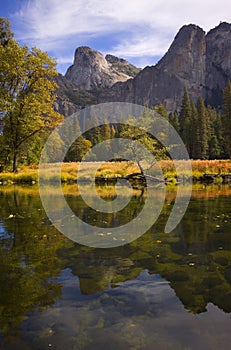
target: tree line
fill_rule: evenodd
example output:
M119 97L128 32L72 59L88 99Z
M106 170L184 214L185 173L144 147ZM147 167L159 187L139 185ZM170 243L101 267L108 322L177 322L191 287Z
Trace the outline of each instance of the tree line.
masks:
M185 92L182 99L181 108L179 112L171 113L169 115L169 121L179 133L187 148L190 158L195 159L222 159L231 158L231 84L229 80L223 91L223 103L221 111L216 111L216 109L206 105L202 97L199 97L196 104L190 100L187 90Z
M162 103L156 105L151 109L147 108L140 120L140 125L149 128L152 122L153 110L165 118L176 130L181 137L186 147L191 159L231 159L231 83L229 80L223 91L223 103L219 112L209 105L206 105L203 98L199 97L196 103L191 100L187 91L185 90L179 111L168 113L165 107ZM139 142L146 147L158 158L163 158L167 157L167 150L164 151L159 142L151 136L146 133L141 129L131 128L132 120L132 116L129 121L130 127L126 123L121 116L121 122L116 125L110 125L106 118L104 122L104 125L88 132L84 136L94 145L106 139L117 137L125 137L130 138ZM158 138L161 142L161 137L166 138L169 130L163 130L163 133ZM155 125L151 127L154 129Z
M18 168L18 164L31 164L38 163L43 146L49 135L62 120L63 116L54 110L54 102L56 98L57 85L53 78L58 74L55 60L49 57L47 53L35 47L30 49L26 46L20 46L14 38L9 22L4 18L0 18L0 166L10 165L15 173ZM195 159L220 159L231 158L231 84L229 80L223 91L223 104L220 111L206 105L202 97L199 97L197 103L191 101L187 91L184 92L180 110L169 114L162 102L151 109L145 109L144 115L140 117L140 128L132 127L133 120L131 116L128 126L122 116L117 124L110 124L106 118L101 125L82 134L70 147L63 161L80 161L86 152L103 141L115 138L129 138L136 141L145 147L158 158L164 158L168 156L167 150L164 150L159 141L167 137L168 130L163 130L157 140L143 130L141 125L155 128L152 118L153 110L162 116L172 124L181 137L188 151L190 158ZM47 153L47 161L58 161L63 150L63 146L69 139L73 129L81 131L79 123L76 118L74 124L69 126L62 136L57 129L52 135ZM91 150L88 155L89 160L99 160L99 153L104 153L98 146L97 151ZM131 147L127 154L137 151ZM98 125L98 119L93 124ZM110 148L110 142L105 146Z

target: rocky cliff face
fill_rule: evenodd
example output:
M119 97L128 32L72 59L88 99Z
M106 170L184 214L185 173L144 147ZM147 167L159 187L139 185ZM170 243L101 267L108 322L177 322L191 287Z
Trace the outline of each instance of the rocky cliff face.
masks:
M56 100L54 104L54 109L60 113L65 116L68 116L76 112L80 109L80 106L76 103L74 103L70 97L70 93L74 94L72 92L76 91L77 87L63 76L60 74L56 77L55 78L55 82L57 83L58 87L57 94L58 98Z
M222 23L207 34L199 27L195 25L188 25L181 28L165 56L154 66L144 68L134 79L121 84L116 84L106 91L101 94L102 101L125 101L152 106L160 102L164 103L169 111L172 111L179 108L181 103L182 97L185 89L187 89L192 100L196 101L200 95L214 106L218 106L221 101L222 90L231 76L231 25L226 23Z
M189 25L181 28L174 41L165 55L155 66L147 67L140 72L134 79L122 84L116 84L110 89L104 92L101 96L103 101L123 101L152 106L160 102L164 103L169 110L173 110L177 108L181 102L183 92L186 87L190 95L196 98L203 93L203 88L205 81L205 51L206 47L204 30L194 25Z
M91 90L95 88L107 88L120 81L124 82L133 77L132 66L130 72L129 69L130 64L126 61L110 55L107 55L106 58L99 52L92 49L88 47L80 47L76 49L75 55L74 64L70 67L68 69L65 76L68 80L75 84L78 88L87 90Z
M160 102L164 103L169 111L173 111L180 107L183 94L185 89L187 89L192 100L196 101L200 95L209 103L213 106L217 106L221 103L222 91L228 80L231 79L231 24L225 23L220 23L217 27L211 30L207 35L200 27L191 24L183 26L178 33L169 49L162 59L154 66L144 68L141 71L124 60L111 55L104 56L98 52L86 47L81 47L76 50L74 64L68 70L65 77L66 81L72 84L72 89L87 90L90 95L88 99L89 104L93 101L94 103L114 101L123 101L152 106ZM78 98L71 101L78 105Z
M164 84L165 90L169 83L171 87L168 91L168 100L164 101L169 108L172 109L178 106L182 96L179 92L187 88L189 95L196 99L201 95L203 95L203 89L205 82L205 67L206 47L205 32L199 27L195 25L189 25L187 26L183 26L180 30L165 56L164 56L155 67L165 74L159 78L165 80ZM169 82L173 77L175 78L177 89L177 95L174 86Z
M220 23L220 25L213 29L207 34L206 39L206 80L205 82L206 96L208 100L211 104L219 105L221 102L221 89L226 85L228 80L231 79L231 24L225 23Z
M123 73L130 77L131 78L135 77L139 72L142 69L140 69L129 63L129 62L122 58L119 58L113 55L109 54L108 53L105 57L105 58L109 64L110 63L113 69L121 73Z

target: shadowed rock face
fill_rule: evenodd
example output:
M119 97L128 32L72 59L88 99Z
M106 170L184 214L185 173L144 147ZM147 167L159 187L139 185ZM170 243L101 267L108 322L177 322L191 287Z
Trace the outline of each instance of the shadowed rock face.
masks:
M104 94L103 99L107 100L113 98L113 100L128 101L144 105L151 106L160 102L164 103L168 110L173 110L179 107L185 87L191 96L195 99L204 94L203 89L205 82L205 69L206 43L205 34L203 30L197 26L193 25L188 25L181 28L174 40L168 51L165 55L155 66L147 67L140 72L134 79L123 84L116 84Z
M198 26L190 24L182 27L176 36L168 51L160 61L155 66L147 67L140 72L135 78L124 83L117 83L109 89L105 91L101 96L103 101L125 101L152 106L160 102L164 103L169 111L173 111L180 107L183 94L185 89L187 89L192 100L196 101L200 95L207 100L207 102L214 106L219 106L221 100L222 90L227 83L228 79L231 79L231 25L227 23L222 23L207 34Z
M209 102L214 105L219 105L222 101L222 96L221 89L226 85L228 80L231 79L231 24L225 23L223 22L218 26L210 31L206 37L206 79L205 83L206 89L206 96Z
M55 102L54 105L54 109L60 113L65 116L68 116L78 111L81 107L73 103L67 95L67 92L72 92L72 93L76 90L76 86L75 85L60 74L59 73L57 77L55 77L55 81L58 85L58 89L57 93L58 97Z
M205 34L203 30L197 26L193 25L189 25L181 28L165 56L154 66L144 68L135 78L124 83L117 83L101 95L103 101L125 101L152 106L160 102L164 103L168 110L174 110L180 105L184 89L187 88L190 95L197 99L203 92L203 87L205 83L205 55L206 47Z
M200 27L191 24L183 26L179 31L169 49L163 57L155 66L147 67L141 71L124 60L111 55L104 56L100 53L87 47L81 47L76 50L74 63L67 71L65 78L79 89L88 90L97 98L97 103L115 101L128 102L151 106L161 102L167 107L168 111L173 111L180 108L183 94L187 88L190 98L196 102L200 95L210 104L216 107L220 105L222 98L222 90L231 78L231 24L225 23L220 23L217 27L213 29L206 34Z
M67 71L65 77L72 82L77 86L82 89L89 90L96 88L105 88L110 87L114 84L119 81L125 81L131 78L133 75L128 75L129 71L125 69L125 66L129 66L128 62L126 61L110 55L108 56L108 60L99 52L92 49L88 47L80 47L76 49L74 63Z
M203 88L205 84L205 68L206 46L206 41L205 32L199 27L195 25L188 25L181 28L165 56L160 61L155 68L163 72L159 79L163 79L164 83L160 81L160 85L167 89L167 95L165 96L164 90L161 90L163 100L167 107L172 110L178 107L181 102L181 98L186 87L189 94L195 101L201 94L203 97ZM171 80L175 80L177 88L176 90L171 82Z

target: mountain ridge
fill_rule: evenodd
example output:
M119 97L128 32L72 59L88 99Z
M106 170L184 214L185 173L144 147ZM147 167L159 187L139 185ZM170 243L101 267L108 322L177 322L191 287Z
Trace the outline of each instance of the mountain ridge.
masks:
M191 99L195 102L201 95L207 103L219 108L221 102L222 90L231 78L231 24L222 21L220 24L206 33L203 29L194 24L185 25L180 28L168 50L158 63L152 66L148 66L141 70L137 69L137 74L129 75L125 74L126 65L134 73L134 67L125 60L111 55L104 56L100 53L92 49L88 48L88 53L96 55L96 64L91 65L84 55L78 57L79 51L78 47L76 51L74 64L68 68L65 78L75 86L74 90L86 90L90 97L88 100L89 104L93 103L110 102L128 102L146 105L150 107L161 102L165 105L168 111L173 111L179 109L185 89L187 90ZM85 65L89 74L89 82L85 85L78 84L78 79L84 76ZM68 102L73 103L76 109L84 107L83 103L80 107L77 96L76 99ZM102 73L99 74L100 68L97 60L98 58L102 66ZM116 63L121 65L120 71L115 69ZM73 65L76 68L75 73L71 72ZM60 90L64 91L61 85Z

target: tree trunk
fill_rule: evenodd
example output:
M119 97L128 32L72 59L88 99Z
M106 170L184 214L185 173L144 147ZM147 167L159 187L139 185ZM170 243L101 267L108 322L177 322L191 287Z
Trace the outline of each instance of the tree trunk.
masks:
M15 173L19 172L18 171L17 162L18 164L18 153L16 152L14 152L13 159L13 166L12 171Z

